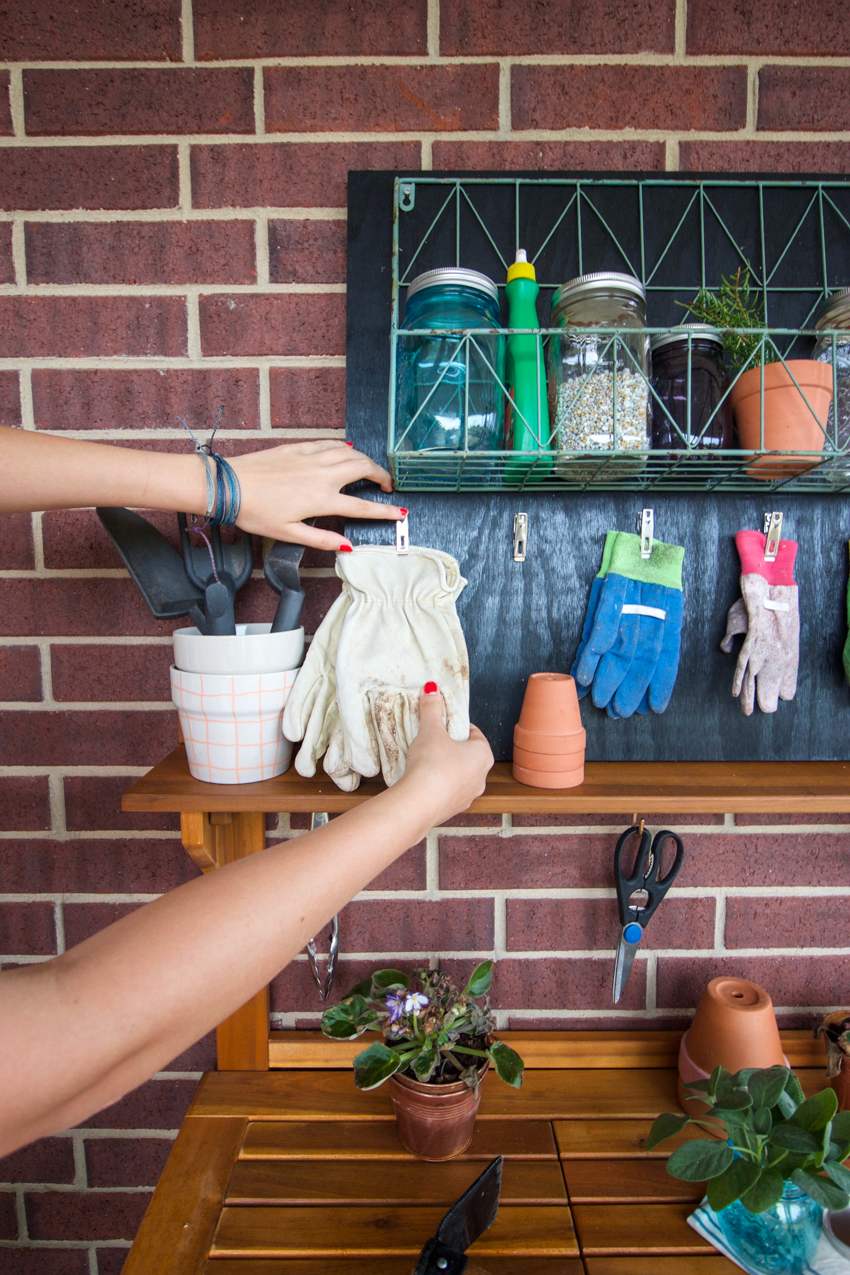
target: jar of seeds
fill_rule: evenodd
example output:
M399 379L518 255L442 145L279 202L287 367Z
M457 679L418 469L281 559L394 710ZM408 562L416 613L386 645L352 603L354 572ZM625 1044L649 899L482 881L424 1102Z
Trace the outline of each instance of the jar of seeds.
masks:
M553 423L553 442L560 454L553 467L560 477L576 480L638 472L645 467L646 457L626 455L651 448L651 418L649 388L650 357L649 338L642 330L646 325L646 302L644 286L633 276L611 272L598 272L581 276L562 285L554 294L550 327L563 329L550 338L548 361L550 417Z

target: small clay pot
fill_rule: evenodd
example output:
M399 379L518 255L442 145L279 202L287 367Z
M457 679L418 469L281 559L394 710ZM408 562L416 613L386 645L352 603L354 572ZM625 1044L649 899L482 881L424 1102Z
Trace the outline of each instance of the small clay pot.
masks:
M567 673L534 673L529 677L518 724L525 733L549 735L571 735L583 730L575 682Z
M446 1085L425 1084L404 1076L394 1075L389 1081L391 1095L395 1110L399 1136L404 1147L418 1157L431 1162L445 1161L460 1155L471 1143L481 1095L481 1085L489 1066L488 1059L479 1071L479 1086L477 1094L463 1082Z
M828 1052L828 1066L827 1081L837 1094L840 1111L850 1110L850 1059L838 1042L838 1036L843 1033L850 1020L850 1013L846 1008L827 1015L818 1031L824 1035ZM829 1072L836 1063L840 1069L834 1074L829 1076Z
M513 740L515 749L520 748L532 753L555 755L578 749L584 750L586 741L586 733L584 729L569 734L559 735L551 735L525 730L518 723L514 728Z
M584 764L577 768L562 771L554 772L523 768L514 762L512 772L515 779L520 783L537 788L548 789L564 789L578 786L584 782Z
M530 751L515 746L513 750L513 764L524 769L545 772L561 772L584 767L584 747L555 755Z
M729 392L741 448L745 450L764 450L818 452L823 451L828 413L833 394L833 365L804 358L766 365L764 369L764 422L763 445L761 439L761 366L750 368L738 377ZM806 472L818 464L818 458L809 456L791 455L776 458L762 457L746 467L750 476L767 481Z
M684 1084L695 1079L707 1078L718 1064L732 1074L746 1067L768 1068L774 1065L789 1065L783 1051L770 996L763 988L745 979L721 976L710 981L702 995L692 1022L680 1043L678 1099L689 1114L702 1114L708 1107L695 1100L684 1101L685 1093Z

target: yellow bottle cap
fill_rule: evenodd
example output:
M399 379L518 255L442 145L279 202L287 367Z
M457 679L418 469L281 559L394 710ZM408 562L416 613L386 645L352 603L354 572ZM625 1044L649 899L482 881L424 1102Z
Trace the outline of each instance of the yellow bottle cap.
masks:
M518 249L515 262L508 267L507 278L508 283L517 278L529 278L536 281L536 276L535 267L527 261L527 255L525 249Z

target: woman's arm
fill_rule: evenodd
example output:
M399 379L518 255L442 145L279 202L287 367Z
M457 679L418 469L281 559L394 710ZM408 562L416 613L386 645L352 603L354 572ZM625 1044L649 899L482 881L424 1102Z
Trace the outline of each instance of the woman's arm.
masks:
M204 515L207 507L205 464L198 455L147 451L70 439L45 433L0 427L0 513L103 505L168 510ZM243 492L238 526L247 532L326 549L336 550L345 539L337 533L304 525L304 519L320 516L398 520L403 514L398 506L341 495L341 487L364 478L373 481L386 492L393 491L388 471L343 443L329 440L288 444L243 455L230 460Z
M442 697L438 693L420 696L420 731L409 752L406 773L395 786L316 831L220 869L179 888L135 912L52 961L0 973L0 1157L38 1137L74 1125L137 1086L244 1003L267 983L346 902L432 827L467 807L482 790L493 758L484 736L472 726L469 742L452 742L442 725Z

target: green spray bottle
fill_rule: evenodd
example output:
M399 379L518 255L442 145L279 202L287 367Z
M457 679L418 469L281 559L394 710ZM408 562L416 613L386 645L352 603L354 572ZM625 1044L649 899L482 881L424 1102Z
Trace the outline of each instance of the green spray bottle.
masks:
M541 337L533 335L509 335L507 339L506 366L506 385L511 398L506 405L506 447L519 452L537 452L550 447L550 435L545 362ZM525 249L517 249L515 262L508 268L506 294L508 305L508 327L513 328L537 328L539 324L536 307L539 290L534 266L528 262ZM552 457L539 456L521 463L509 462L505 469L508 480L538 481L548 477L552 469Z

